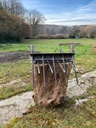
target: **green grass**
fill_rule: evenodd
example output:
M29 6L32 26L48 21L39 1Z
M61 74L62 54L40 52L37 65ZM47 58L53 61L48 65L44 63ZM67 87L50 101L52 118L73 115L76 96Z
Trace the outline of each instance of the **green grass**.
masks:
M35 106L35 107L30 108L29 112L22 117L20 118L14 118L7 126L7 128L26 128L95 128L96 126L96 93L96 86L94 87L93 87L88 91L88 95L91 96L95 97L87 102L86 102L79 106L78 107L74 106L75 100L77 98L69 99L65 100L65 102L63 106L55 108L39 108Z
M0 100L8 98L13 96L17 94L19 94L23 92L26 92L32 90L32 86L30 85L26 85L28 86L23 87L25 86L21 87L17 86L9 86L11 87L7 86L9 87L6 86L0 89Z
M25 42L12 44L2 44L0 48L0 52L18 51L30 51L30 44L34 44L35 46L36 51L47 52L60 52L60 48L61 49L67 52L68 52L69 48L70 47L65 46L59 47L59 43L64 43L68 42L71 43L75 43L77 42L81 44L75 48L75 61L77 66L78 64L81 68L85 69L85 72L91 71L95 69L96 69L96 55L94 54L92 54L92 46L94 45L95 39L52 39L50 40L26 40ZM0 63L0 84L3 84L11 81L16 79L20 79L26 83L28 87L29 86L30 86L32 82L31 79L31 75L30 70L31 72L31 65L30 60L20 60L22 61L4 63ZM7 95L8 96L4 96L3 92L0 91L0 99L2 98L6 98L14 95L18 93L17 92L15 89L12 94L8 92ZM22 88L20 89L19 87L20 92L22 92ZM78 73L78 77L79 76L82 74ZM73 76L69 77L71 78L75 77ZM26 92L26 85L25 87L24 86Z
M10 81L11 78L12 80L15 79L20 79L18 78L22 79L27 82L28 80L29 85L31 81L29 80L31 76L30 72L31 70L31 65L30 60L22 60L20 61L14 62L10 63L12 62L4 63L0 63L0 79L1 77L0 81L1 79L0 83L5 83Z
M83 95L71 99L67 99L64 104L64 105L58 108L50 108L52 109L34 107L30 109L28 113L21 118L15 118L5 127L10 128L95 128L96 124L96 119L95 121L96 115L96 86L94 87L93 87L89 90L87 95ZM26 41L22 43L8 44L4 44L0 45L0 52L19 51L30 51L30 44L34 44L35 46L36 51L47 52L60 52L60 49L65 50L63 51L68 52L68 47L59 47L59 43L80 43L80 45L75 48L75 61L77 66L80 66L80 68L84 68L86 73L87 72L92 71L96 68L96 54L92 54L92 48L96 41L95 39L57 39L54 39L50 40L26 40ZM32 90L31 83L31 72L30 74L31 69L31 65L30 60L23 60L19 61L10 63L0 63L0 84L3 84L11 81L15 79L19 79L25 82L27 86L21 87L17 86L11 87L6 87L0 88L0 99L2 99L7 98L22 92ZM86 98L88 96L93 96L94 98L86 103L82 104L81 106L77 107L74 106L75 100L76 99L82 98ZM80 72L78 75L81 76ZM0 126L2 128L4 126Z
M76 53L80 53L80 55L83 48L83 53L85 52L89 53L87 52L91 52L88 50L91 49L92 46L95 42L96 44L96 40L94 39L52 39L48 40L44 39L45 40L25 40L25 42L17 43L2 44L0 48L0 52L15 51L28 51L30 50L29 46L30 48L30 44L34 44L36 47L35 46L36 50L43 52L59 52L60 50L59 43L80 43L80 46L76 48Z
M2 44L0 48L0 52L16 51L30 51L30 44L34 44L35 45L35 49L36 51L47 52L60 52L60 49L65 50L63 51L67 52L69 51L67 46L59 46L59 43L80 43L80 45L75 48L75 52L76 54L75 56L76 60L76 64L78 64L89 69L90 70L94 69L95 67L96 69L96 54L92 54L92 48L93 46L96 42L96 40L94 39L53 39L49 40L26 40L26 41L22 43L6 44Z
M66 46L59 47L59 43L67 43L65 42L73 43L77 43L77 42L81 44L75 48L75 61L77 65L81 65L81 67L84 67L90 71L96 69L96 54L92 54L92 48L93 46L96 42L96 40L94 39L52 39L50 40L26 40L26 41L22 43L6 44L2 44L0 48L0 52L17 51L30 51L30 44L34 44L35 46L36 51L47 52L60 52L60 49L65 50L63 51L68 52L68 49L70 49ZM11 71L13 69L12 65L15 66L15 64L9 63L8 66L5 63L5 67L1 63L0 65L2 69L2 65L4 68L4 69L5 69L6 65L9 70L11 65L12 68L11 67ZM23 63L26 63L21 61L21 64L20 63L16 64L19 69L22 68L19 66L22 65L24 67L25 64ZM28 60L26 65L25 68L30 65L28 62ZM2 74L0 74L0 78L3 77Z
M18 84L19 84L18 82L17 86L13 86L11 85L9 86L5 85L5 86L0 88L0 99L4 99L20 93L32 90L32 86L31 75L30 70L31 72L31 65L29 60L24 60L20 61L11 63L0 63L0 84L2 84L11 83L9 82L13 80L17 80L19 79L27 84L24 86L20 86L19 88Z

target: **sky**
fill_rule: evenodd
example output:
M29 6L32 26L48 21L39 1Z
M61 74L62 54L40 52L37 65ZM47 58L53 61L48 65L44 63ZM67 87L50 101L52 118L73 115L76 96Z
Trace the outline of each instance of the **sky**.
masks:
M31 10L35 9L44 15L46 19L45 24L49 24L62 25L69 25L67 26L76 25L81 25L96 24L96 0L21 0L23 5L26 9Z

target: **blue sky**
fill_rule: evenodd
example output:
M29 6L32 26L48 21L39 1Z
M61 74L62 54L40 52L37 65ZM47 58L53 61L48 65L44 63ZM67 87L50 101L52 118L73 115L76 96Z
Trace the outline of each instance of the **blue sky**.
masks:
M23 4L23 6L29 10L35 9L42 13L45 17L47 19L45 23L48 24L65 25L83 25L92 24L96 24L96 0L21 0Z

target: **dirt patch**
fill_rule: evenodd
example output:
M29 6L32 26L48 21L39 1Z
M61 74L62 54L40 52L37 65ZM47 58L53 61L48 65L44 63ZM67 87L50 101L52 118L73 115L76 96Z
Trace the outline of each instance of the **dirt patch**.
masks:
M25 52L21 51L23 52L0 52L0 62L12 62L24 59L29 59L30 52L29 54L29 52Z

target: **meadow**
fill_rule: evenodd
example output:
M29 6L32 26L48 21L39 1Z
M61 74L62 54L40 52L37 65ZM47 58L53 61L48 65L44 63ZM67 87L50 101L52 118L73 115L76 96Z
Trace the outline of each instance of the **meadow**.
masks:
M30 44L33 44L35 46L35 50L37 51L44 52L49 52L47 53L54 52L60 52L60 49L64 50L65 52L69 52L69 48L66 46L59 46L59 43L79 43L81 44L76 47L75 48L75 52L76 64L79 64L83 66L87 66L85 67L89 69L87 70L91 70L95 68L96 68L95 62L96 54L93 54L92 52L92 48L95 44L96 46L96 40L94 39L54 39L48 40L44 39L40 40L39 39L37 40L24 40L26 41L21 43L5 44L1 44L0 51L1 52L23 51L29 51L30 53Z
M90 101L87 102L78 107L74 107L75 99L77 99L80 97L76 97L71 99L66 100L64 106L62 106L58 108L50 108L52 109L33 107L35 108L30 108L29 113L28 113L21 118L15 118L11 121L7 127L8 128L59 128L95 128L96 124L96 119L95 121L96 115L96 87L92 87L92 88L88 90L88 94L84 96L86 97L89 95L95 97ZM96 44L96 40L94 39L53 39L49 40L26 40L23 42L19 43L15 43L1 44L0 47L0 52L29 51L29 55L30 53L30 44L34 44L35 48L36 51L45 52L60 52L60 49L65 50L63 51L68 52L70 51L68 46L59 46L59 43L80 43L79 45L75 47L75 61L76 65L79 69L78 76L82 75L84 73L91 71L96 70L96 55L92 50L93 46ZM0 89L0 99L4 99L23 92L27 91L32 90L31 79L31 72L30 74L31 68L31 64L29 59L25 60L22 60L15 62L0 63L0 84L4 84L16 79L20 79L25 82L27 86L21 87L15 87L17 86L11 87L4 87ZM70 79L71 79L75 76L71 76ZM83 72L79 71L83 69Z

